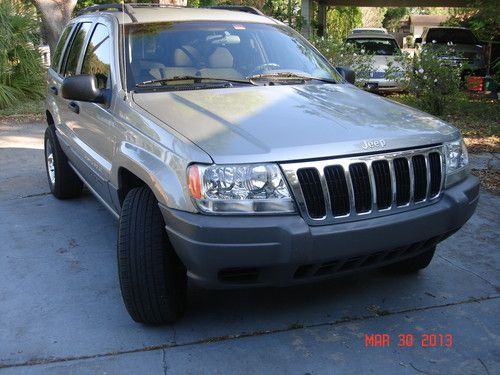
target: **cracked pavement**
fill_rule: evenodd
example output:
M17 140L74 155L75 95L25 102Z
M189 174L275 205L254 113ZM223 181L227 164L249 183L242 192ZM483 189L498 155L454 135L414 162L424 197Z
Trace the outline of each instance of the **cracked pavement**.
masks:
M135 324L128 316L121 300L117 276L115 247L117 226L112 216L88 192L79 200L58 201L48 194L43 159L43 124L0 124L0 374L64 374L73 373L142 374L320 374L336 372L350 374L378 373L393 374L500 374L500 241L498 237L500 198L483 191L477 212L463 229L439 245L437 255L428 268L416 275L388 276L375 272L300 287L217 291L190 288L188 314L173 326L151 327ZM421 347L421 337L428 333L453 334L453 347ZM388 333L392 339L389 347L365 347L364 334ZM413 333L415 340L413 347L398 347L398 334Z

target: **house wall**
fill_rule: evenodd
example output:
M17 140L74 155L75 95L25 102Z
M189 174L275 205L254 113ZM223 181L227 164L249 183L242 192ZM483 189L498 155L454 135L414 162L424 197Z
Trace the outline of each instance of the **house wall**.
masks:
M414 37L415 38L421 37L421 36L423 32L425 27L429 27L427 26L422 26L418 25L418 26L411 25L410 28L410 32Z

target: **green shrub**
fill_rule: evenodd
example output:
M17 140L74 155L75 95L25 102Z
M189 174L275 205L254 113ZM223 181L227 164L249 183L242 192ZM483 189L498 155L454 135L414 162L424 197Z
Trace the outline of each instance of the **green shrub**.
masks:
M461 74L462 66L452 61L449 56L459 57L457 52L453 50L451 46L432 45L426 47L418 54L413 57L407 54L402 55L397 57L393 63L388 63L389 67L386 71L386 77L400 82L410 94L415 95L415 103L420 109L436 115L441 115L449 105L461 95L460 87L461 85Z
M36 14L19 3L15 5L8 0L0 0L0 27L2 31L0 39L0 109L5 108L20 100L42 98L44 85L43 74L43 68L40 53L37 47L39 40L37 30Z
M370 78L370 73L372 72L374 63L374 56L358 49L357 47L351 44L346 44L331 37L316 37L311 39L311 43L328 59L333 66L338 67L347 67L353 69L356 75L356 85L360 86L364 86L366 80Z

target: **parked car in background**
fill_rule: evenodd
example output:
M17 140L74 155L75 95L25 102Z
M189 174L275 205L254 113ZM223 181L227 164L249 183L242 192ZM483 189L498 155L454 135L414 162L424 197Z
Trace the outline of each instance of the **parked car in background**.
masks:
M471 30L461 27L429 27L424 32L421 38L415 38L415 47L418 54L425 48L432 48L433 45L448 45L450 48L450 54L441 57L444 60L453 65L462 64L462 76L470 74L481 75L485 75L486 71L485 52L483 46Z
M386 29L384 28L378 28L360 27L362 28L357 28L353 29L351 33L353 34L366 33L385 34L387 34L388 33Z
M399 64L394 57L401 54L400 48L395 38L390 34L366 32L359 33L354 33L347 37L345 43L356 46L360 53L364 53L373 54L374 58L373 69L365 83L365 88L373 92L388 92L403 91L403 84L393 78L389 79L386 76L386 71L389 67L390 63L396 68Z

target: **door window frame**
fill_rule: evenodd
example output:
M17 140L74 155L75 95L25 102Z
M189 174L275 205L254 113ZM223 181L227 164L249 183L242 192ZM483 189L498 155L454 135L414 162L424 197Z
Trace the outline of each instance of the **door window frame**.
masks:
M65 28L63 31L68 27L71 27L70 31L64 42L64 44L58 60L54 65L53 67L51 63L50 69L51 69L56 72L59 76L62 76L61 71L61 66L63 62L65 59L69 45L73 39L73 37L75 30L75 25L77 25L77 23L69 23Z
M83 66L83 62L87 51L89 47L89 44L94 33L98 25L105 27L111 44L109 52L110 64L109 63L110 69L109 74L110 86L109 90L113 88L114 79L113 74L114 66L113 68L114 62L113 39L109 27L104 23L98 21L93 23L89 32L89 34L84 43L84 47L81 52L82 52L77 65L76 74L80 74Z
M81 68L81 64L84 52L86 51L86 46L91 35L93 31L94 22L87 20L83 20L77 23L72 34L70 44L66 46L64 53L64 59L61 64L59 71L59 75L62 77L66 77L65 72L66 72L69 53L74 42L76 36L80 30L83 24L87 23L90 24L89 32L86 35L82 45L85 46L79 51L79 55L77 61L77 65L75 69L75 75L79 74L79 69Z

